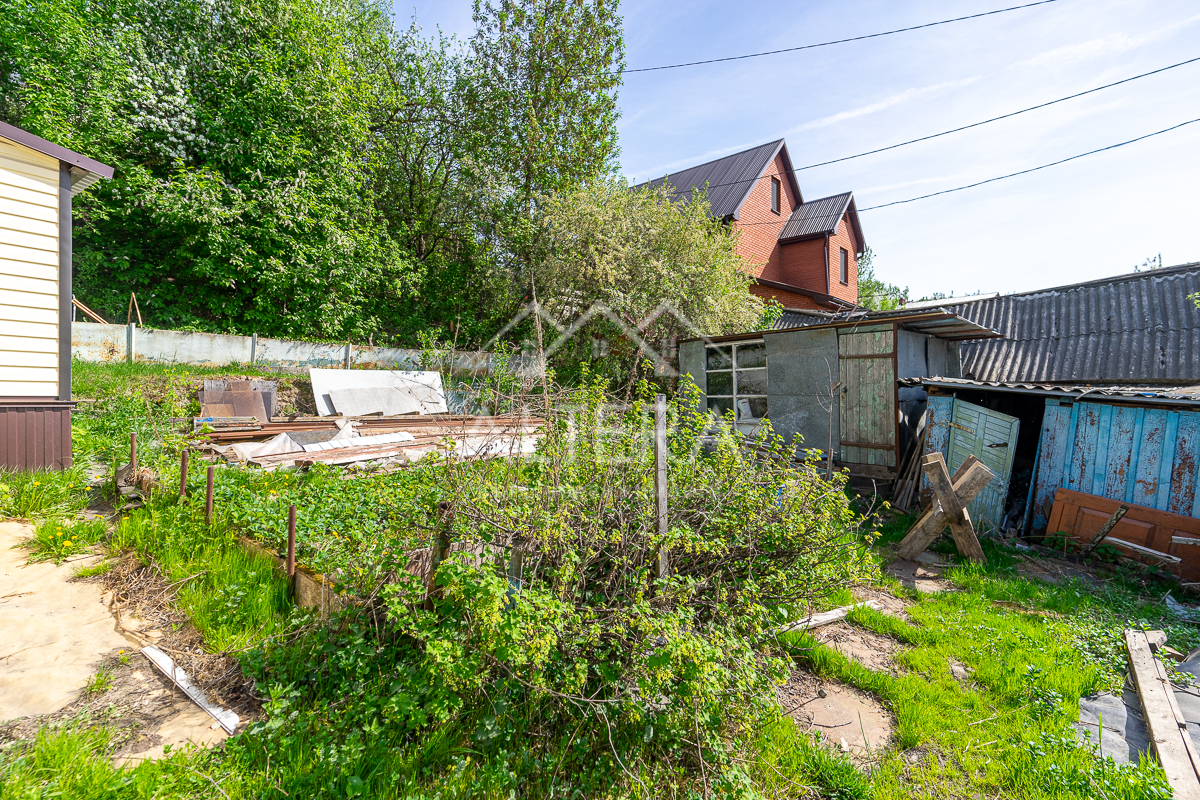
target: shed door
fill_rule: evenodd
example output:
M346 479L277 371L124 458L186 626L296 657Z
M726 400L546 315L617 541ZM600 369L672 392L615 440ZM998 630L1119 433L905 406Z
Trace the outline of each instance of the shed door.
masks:
M952 473L972 454L980 459L997 476L969 504L968 509L973 523L980 529L1000 530L1018 435L1019 419L956 399L953 404L949 438L949 468Z
M840 399L840 459L847 464L872 465L894 470L896 466L896 416L895 333L892 325L857 328L838 336L840 376L842 383Z

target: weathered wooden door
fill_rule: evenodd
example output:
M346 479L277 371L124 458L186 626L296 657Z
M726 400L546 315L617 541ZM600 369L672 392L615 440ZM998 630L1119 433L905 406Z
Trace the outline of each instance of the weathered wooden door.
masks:
M840 375L842 386L840 397L840 460L849 465L864 465L879 468L881 472L890 473L896 469L897 443L895 340L894 326L889 324L845 329L838 337Z
M999 530L1002 522L1019 429L1019 419L983 407L955 399L950 426L948 467L953 473L971 454L980 459L996 476L973 500L967 507L972 520L978 529Z

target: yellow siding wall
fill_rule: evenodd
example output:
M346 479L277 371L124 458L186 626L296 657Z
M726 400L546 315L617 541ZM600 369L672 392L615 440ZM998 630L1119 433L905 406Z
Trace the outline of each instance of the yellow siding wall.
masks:
M24 396L56 397L58 393L59 223L59 161L0 137L0 397Z

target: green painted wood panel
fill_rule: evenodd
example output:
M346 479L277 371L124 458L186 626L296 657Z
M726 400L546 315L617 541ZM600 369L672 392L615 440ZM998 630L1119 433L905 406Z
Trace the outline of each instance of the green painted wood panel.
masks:
M896 446L895 374L893 359L894 342L892 329L888 327L838 334L840 371L843 388L840 397L841 441ZM896 467L896 450L868 447L841 446L841 460L849 464ZM874 358L847 358L847 356L878 356Z

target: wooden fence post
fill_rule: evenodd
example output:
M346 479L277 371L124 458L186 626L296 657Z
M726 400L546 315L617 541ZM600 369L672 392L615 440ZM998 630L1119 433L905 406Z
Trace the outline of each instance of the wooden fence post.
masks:
M288 538L286 568L286 573L289 579L293 579L295 572L296 519L296 506L290 504L288 514Z
M206 493L205 516L206 524L211 527L213 520L213 508L214 466L210 465L207 469L206 484Z
M180 472L179 496L181 499L186 497L188 471L189 451L185 448L181 453Z
M655 490L657 531L661 541L665 541L668 531L668 483L666 427L667 421L667 404L665 394L656 395L654 410L654 449L655 471ZM668 555L665 544L661 544L657 556L657 577L662 580L668 576Z
M442 561L448 556L451 543L451 531L453 520L453 515L450 502L442 501L438 503L439 516L441 524L434 540L431 544L429 568L426 585L427 592L424 608L432 611L434 598L441 595L436 591L435 580L435 574Z

